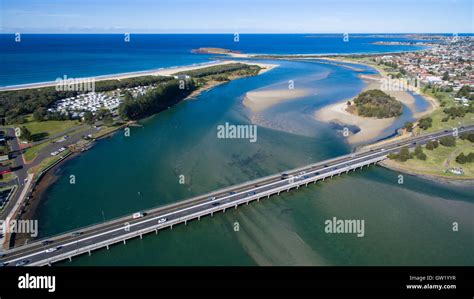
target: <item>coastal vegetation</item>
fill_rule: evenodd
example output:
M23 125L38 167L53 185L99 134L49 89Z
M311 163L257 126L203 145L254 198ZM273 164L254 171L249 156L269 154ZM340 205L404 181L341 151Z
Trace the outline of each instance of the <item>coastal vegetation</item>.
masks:
M177 79L165 82L152 89L144 95L133 97L127 93L124 100L119 107L119 113L120 117L126 120L136 120L159 112L175 104L188 96L194 91L203 87L210 82L225 82L240 77L257 75L261 69L259 66L236 63L214 66L187 71L174 74Z
M149 116L159 112L175 104L190 94L195 88L191 79L185 84L186 88L181 88L179 80L173 80L162 84L143 95L135 98L129 94L126 94L124 101L119 106L119 116L127 120L134 120Z
M389 160L386 165L392 168L398 169L402 169L406 171L421 174L452 178L474 178L474 154L473 149L474 137L474 133L462 133L457 140L454 136L441 137L439 141L435 140L430 141L423 147L419 145L411 152L408 147L404 147L397 153L388 155Z
M57 101L61 99L75 96L84 92L76 91L57 91L54 86L47 87L26 89L6 91L0 92L0 118L4 119L7 124L20 123L24 123L26 115L33 114L36 121L51 120L67 120L67 116L56 113L47 112L47 109ZM144 76L140 77L134 77L130 78L99 81L95 82L95 92L101 92L112 91L121 88L132 88L138 86L153 85L168 81L172 79L171 77L157 76Z
M214 66L176 73L175 75L186 75L191 77L195 79L198 78L205 78L205 80L227 81L231 79L230 76L238 77L241 76L248 76L257 75L261 69L261 67L254 65L250 65L239 63L231 63L222 65Z
M403 107L401 103L381 90L373 89L361 93L353 100L354 104L349 106L348 107L349 112L355 113L355 114L367 117L388 118L400 116L403 112Z

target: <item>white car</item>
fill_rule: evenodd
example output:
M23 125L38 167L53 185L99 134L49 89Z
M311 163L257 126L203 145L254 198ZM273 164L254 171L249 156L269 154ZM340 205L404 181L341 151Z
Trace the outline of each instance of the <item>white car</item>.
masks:
M158 220L158 224L161 224L166 222L167 220L167 218L162 218Z
M142 218L144 215L144 214L140 212L137 212L133 214L132 217L134 219Z
M54 248L50 248L46 250L45 249L45 253L50 253L55 251L58 250L57 248L53 247Z
M56 152L52 152L51 155L54 156L55 156L59 154L59 152L55 151Z

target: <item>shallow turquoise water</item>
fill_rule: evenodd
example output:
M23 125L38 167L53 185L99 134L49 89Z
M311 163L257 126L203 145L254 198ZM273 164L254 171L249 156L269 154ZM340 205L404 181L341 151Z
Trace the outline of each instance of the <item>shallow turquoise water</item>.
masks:
M347 153L351 150L342 137L328 126L311 120L312 112L319 107L355 95L365 86L352 70L334 66L300 62L280 62L281 66L260 76L233 81L203 94L195 100L185 101L166 111L143 121L143 128L132 128L130 138L120 133L100 142L93 149L66 163L57 171L61 178L50 189L40 204L37 215L42 236L47 236L94 223L186 198L222 187ZM406 175L404 185L397 184L397 173L376 166L312 186L298 192L292 192L182 226L121 245L73 259L72 265L445 265L474 264L472 253L474 247L473 188L444 186ZM258 141L220 139L216 137L217 125L227 122L234 124L248 124L250 115L241 103L246 91L286 84L293 79L296 85L314 89L317 94L270 108L266 116L277 120L273 129L258 127ZM345 219L361 219L365 221L365 237L325 233L324 221L334 217ZM70 185L68 179L70 174L76 175L76 185ZM459 222L460 231L452 232L452 222ZM179 175L185 175L186 185L179 184ZM237 232L233 229L236 221L240 228Z

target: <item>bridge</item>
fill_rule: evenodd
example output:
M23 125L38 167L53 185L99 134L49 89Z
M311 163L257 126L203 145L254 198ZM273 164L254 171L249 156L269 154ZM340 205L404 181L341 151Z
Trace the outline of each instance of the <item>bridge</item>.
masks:
M26 265L31 266L42 266L69 259L77 255L88 254L97 249L106 248L117 243L126 243L128 239L141 238L146 234L153 233L158 234L160 230L170 229L179 224L187 225L191 220L199 221L202 217L211 216L219 212L225 213L228 209L236 209L241 205L247 205L252 202L261 200L313 184L360 169L374 165L387 158L388 154L398 152L402 146L414 147L425 144L431 140L453 135L452 129L409 138L370 149L345 155L281 173L222 189L186 200L144 211L136 220L131 216L127 216L113 220L49 238L45 242L40 240L6 251L2 261L4 266ZM474 125L459 128L458 133L474 131Z

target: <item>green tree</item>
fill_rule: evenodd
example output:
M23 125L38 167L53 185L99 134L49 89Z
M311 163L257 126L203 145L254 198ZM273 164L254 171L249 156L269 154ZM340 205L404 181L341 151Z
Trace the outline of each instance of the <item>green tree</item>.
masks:
M40 107L36 109L33 114L33 120L39 122L43 121L45 119L47 112L46 114L46 109L42 107Z
M84 120L87 124L92 125L94 122L95 121L92 112L88 111L86 112L85 112L84 116Z
M413 126L415 125L411 122L406 122L404 126L404 129L408 130L406 131L408 132L412 132L413 130Z
M22 126L21 129L20 134L20 138L27 141L31 141L33 140L31 132L24 126Z
M405 147L402 147L398 155L398 160L402 162L404 162L410 159L410 155L409 148L407 146L403 146Z
M447 81L449 80L449 73L446 71L443 73L442 80Z
M440 144L447 147L454 147L456 144L456 138L453 136L445 136L440 138Z
M467 157L463 154L465 153L460 153L456 158L456 162L460 164L465 164L467 161Z
M421 118L418 125L421 129L425 130L431 127L432 125L432 118L430 117L424 117L426 118Z
M104 125L105 124L107 126L112 126L114 123L113 117L109 114L107 115L103 118Z

